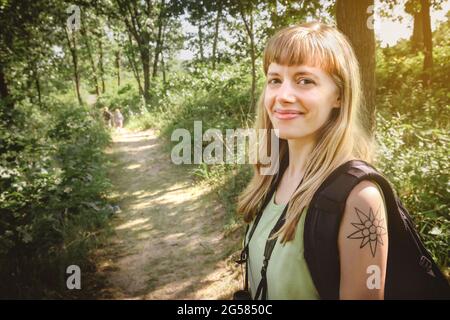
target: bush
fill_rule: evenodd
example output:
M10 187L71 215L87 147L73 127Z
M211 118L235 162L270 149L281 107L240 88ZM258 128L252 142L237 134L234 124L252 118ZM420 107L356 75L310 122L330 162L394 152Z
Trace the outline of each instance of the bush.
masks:
M427 247L441 267L449 269L448 251L450 240L450 221L449 202L450 198L448 152L450 113L448 86L450 70L448 65L449 39L448 29L450 25L448 22L440 25L433 35L433 53L434 67L432 73L432 83L430 88L424 88L420 79L423 66L423 54L412 50L409 41L402 41L394 47L377 50L377 101L378 117L377 140L380 147L380 157L377 164L394 185L406 207L410 213Z
M442 129L429 129L417 124L410 124L403 116L395 116L388 120L379 115L378 120L377 140L379 145L380 157L377 161L377 165L395 187L402 201L410 213L422 237L438 263L444 267L448 267L448 251L450 228L449 204L450 192L448 183L450 169L447 150L448 138L447 132Z
M0 123L1 131L1 140L7 146L0 156L0 256L0 296L10 298L17 297L24 298L60 296L64 293L65 279L65 269L72 264L77 264L84 270L92 267L87 256L90 248L96 244L97 230L104 227L110 213L107 209L106 195L110 187L106 174L106 160L102 150L109 142L109 137L102 124L91 115L85 108L74 105L54 104L48 113L40 112L23 102L18 108L22 116L22 121L4 131L5 122Z

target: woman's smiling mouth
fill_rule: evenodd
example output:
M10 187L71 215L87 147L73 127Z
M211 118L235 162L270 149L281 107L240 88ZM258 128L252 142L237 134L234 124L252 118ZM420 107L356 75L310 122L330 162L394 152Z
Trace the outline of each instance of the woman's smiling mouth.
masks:
M273 116L278 119L281 120L289 120L294 119L299 117L304 116L304 112L299 111L294 109L275 109L273 113Z

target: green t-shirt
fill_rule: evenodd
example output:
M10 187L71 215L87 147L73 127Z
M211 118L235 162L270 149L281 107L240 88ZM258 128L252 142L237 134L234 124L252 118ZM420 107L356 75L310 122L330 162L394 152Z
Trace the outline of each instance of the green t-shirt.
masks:
M315 287L306 261L304 257L304 227L305 219L308 208L305 208L301 216L296 232L294 240L289 241L282 246L280 237L277 240L267 267L267 299L272 300L308 300L321 299ZM256 228L249 245L248 274L250 294L254 297L261 278L261 270L264 257L264 249L269 235L286 205L275 204L274 200L275 194L274 195L264 210L263 214ZM378 188L383 198L384 196L378 184L373 181ZM254 221L251 221L249 230L251 230ZM249 232L244 242L248 242Z
M267 278L268 284L267 299L272 300L292 300L296 299L307 300L319 299L320 298L314 285L306 262L303 253L303 236L305 216L306 211L304 211L301 216L296 232L295 239L284 244L280 243L280 238L276 241L267 269ZM253 299L256 293L256 290L261 278L261 271L263 260L264 248L269 235L286 205L275 204L274 199L274 195L266 207L253 235L249 245L248 274L250 291ZM245 240L247 244L249 234ZM250 229L254 223L251 222Z

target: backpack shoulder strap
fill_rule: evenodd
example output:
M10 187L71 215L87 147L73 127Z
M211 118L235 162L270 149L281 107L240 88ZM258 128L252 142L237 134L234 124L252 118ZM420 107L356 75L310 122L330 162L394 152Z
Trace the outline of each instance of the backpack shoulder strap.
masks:
M326 178L313 197L308 209L307 215L305 219L304 236L304 256L309 268L314 283L321 299L339 299L340 270L338 244L338 235L343 212L344 212L346 201L352 189L360 182L364 180L372 180L379 184L383 191L385 199L386 205L395 203L395 196L387 180L373 167L367 163L361 160L351 160L338 167Z

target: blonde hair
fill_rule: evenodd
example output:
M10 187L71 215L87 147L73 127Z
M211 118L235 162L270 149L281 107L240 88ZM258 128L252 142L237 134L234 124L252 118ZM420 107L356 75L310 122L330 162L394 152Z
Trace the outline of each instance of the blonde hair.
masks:
M293 240L298 222L303 211L309 204L314 194L332 171L347 160L353 158L372 162L372 140L361 127L361 118L360 111L362 107L361 84L358 61L348 39L334 27L318 22L309 22L303 24L282 29L269 39L264 52L263 68L266 76L269 65L273 62L284 65L307 65L321 68L331 76L339 89L341 106L333 109L329 119L319 131L317 142L308 159L302 183L292 196L289 202L284 225L273 237L280 235L282 243ZM262 203L270 188L275 175L261 175L262 164L258 162L254 167L254 176L246 188L239 197L238 204L238 212L244 216L244 221L250 223L261 209ZM273 127L264 105L264 97L266 85L264 85L257 107L256 129L265 129L267 133L261 144L261 149L271 155L270 136L270 131ZM286 163L288 156L287 140L279 139L279 163Z

